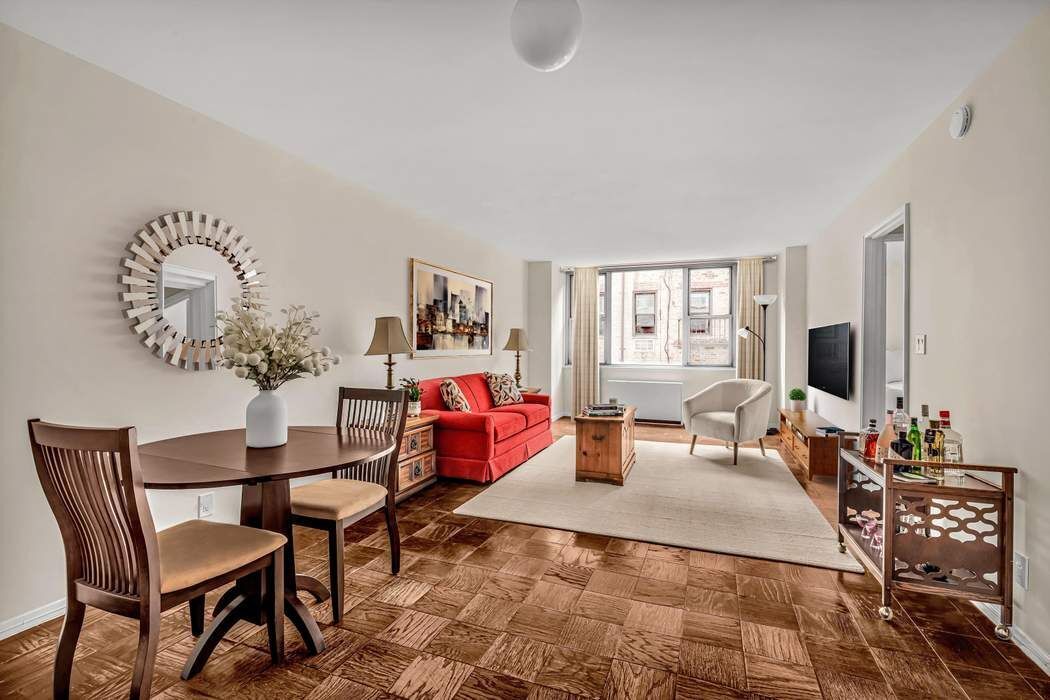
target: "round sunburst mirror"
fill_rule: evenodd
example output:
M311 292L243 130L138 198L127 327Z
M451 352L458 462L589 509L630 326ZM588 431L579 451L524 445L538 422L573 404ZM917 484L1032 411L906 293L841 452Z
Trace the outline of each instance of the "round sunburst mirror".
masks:
M145 225L127 247L128 255L122 262L120 301L125 303L124 313L133 331L150 351L170 364L188 370L214 369L222 364L222 339L215 317L218 310L227 307L234 299L254 307L262 307L263 274L258 270L258 260L246 237L232 225L207 213L192 211L177 211L158 217Z

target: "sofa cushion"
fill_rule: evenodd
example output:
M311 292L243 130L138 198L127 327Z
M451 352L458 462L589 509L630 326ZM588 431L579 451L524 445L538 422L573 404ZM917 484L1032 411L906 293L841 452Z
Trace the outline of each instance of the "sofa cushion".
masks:
M422 410L444 411L447 410L440 392L440 386L445 378L441 378L425 379L420 381L420 387L422 392L421 399Z
M472 409L477 412L485 412L489 410L494 406L486 378L483 373L479 372L459 376L455 378L457 382L463 389L469 398L471 402Z
M440 393L448 411L471 412L472 408L464 393L453 379L446 379L440 383Z
M491 411L486 413L492 417L494 424L494 439L498 442L506 439L520 432L525 429L527 424L526 417L516 413Z
M526 427L531 427L541 423L549 419L550 415L550 410L548 406L534 403L521 403L510 405L497 407L491 410L492 413L515 413L523 416L526 421Z
M516 385L513 377L509 374L499 374L484 372L495 408L510 405L523 403L521 392Z

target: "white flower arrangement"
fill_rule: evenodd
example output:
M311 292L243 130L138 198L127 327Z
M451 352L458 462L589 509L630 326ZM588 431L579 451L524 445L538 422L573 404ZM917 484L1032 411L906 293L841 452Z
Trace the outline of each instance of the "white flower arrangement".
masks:
M218 313L216 317L222 328L224 367L233 370L235 376L252 381L261 391L275 390L286 382L307 375L319 376L341 362L340 356L333 354L327 346L315 351L310 343L310 338L320 333L314 322L320 315L316 312L307 312L304 306L294 305L280 309L287 317L284 328L275 327L268 322L269 313L244 305L242 300L235 299L230 311Z

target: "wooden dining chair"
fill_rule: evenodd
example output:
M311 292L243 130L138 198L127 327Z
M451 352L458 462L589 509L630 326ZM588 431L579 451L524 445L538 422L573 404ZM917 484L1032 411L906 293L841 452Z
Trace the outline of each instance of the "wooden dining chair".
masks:
M202 599L205 593L243 576L263 570L266 583L265 605L271 660L277 664L284 658L283 554L286 537L277 533L235 525L193 520L156 532L147 501L140 469L135 428L91 428L57 425L30 419L29 437L40 483L60 528L66 556L67 607L56 655L53 679L54 698L68 698L73 660L87 605L139 621L139 639L129 697L148 698L159 637L161 612L188 601ZM222 635L202 636L186 663L181 677L188 679L201 670Z
M340 387L336 427L384 431L395 439L395 448L390 454L362 464L335 472L332 479L317 481L291 489L292 520L294 524L325 531L328 535L329 555L329 578L331 590L333 620L337 622L341 619L344 597L344 528L379 510L384 510L391 552L391 574L397 574L400 567L400 544L395 511L398 449L404 433L407 417L407 396L403 390L383 390ZM311 591L320 600L324 598L316 591Z

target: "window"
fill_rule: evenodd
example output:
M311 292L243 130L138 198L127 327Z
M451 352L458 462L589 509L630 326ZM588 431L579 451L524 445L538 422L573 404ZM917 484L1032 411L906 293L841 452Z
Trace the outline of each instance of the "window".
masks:
M599 362L602 362L605 356L606 298L605 290L606 278L605 274L598 275L598 312L599 316L598 337L598 354Z
M598 277L598 351L602 364L721 367L732 366L734 361L735 318L733 311L734 266L730 265L711 266L689 265L670 268L601 271ZM567 362L571 363L571 304L567 319ZM571 300L572 274L568 279Z
M605 362L613 364L678 365L682 363L682 320L684 272L682 268L612 271L605 273L609 291L607 336L610 340L610 349L604 356Z
M656 292L640 292L636 291L634 294L634 335L639 336L656 335Z
M689 300L689 316L696 316L710 314L711 294L711 289L691 289Z
M735 327L732 311L732 267L719 267L694 268L689 271L689 313L688 364L704 366L723 366L732 364Z

